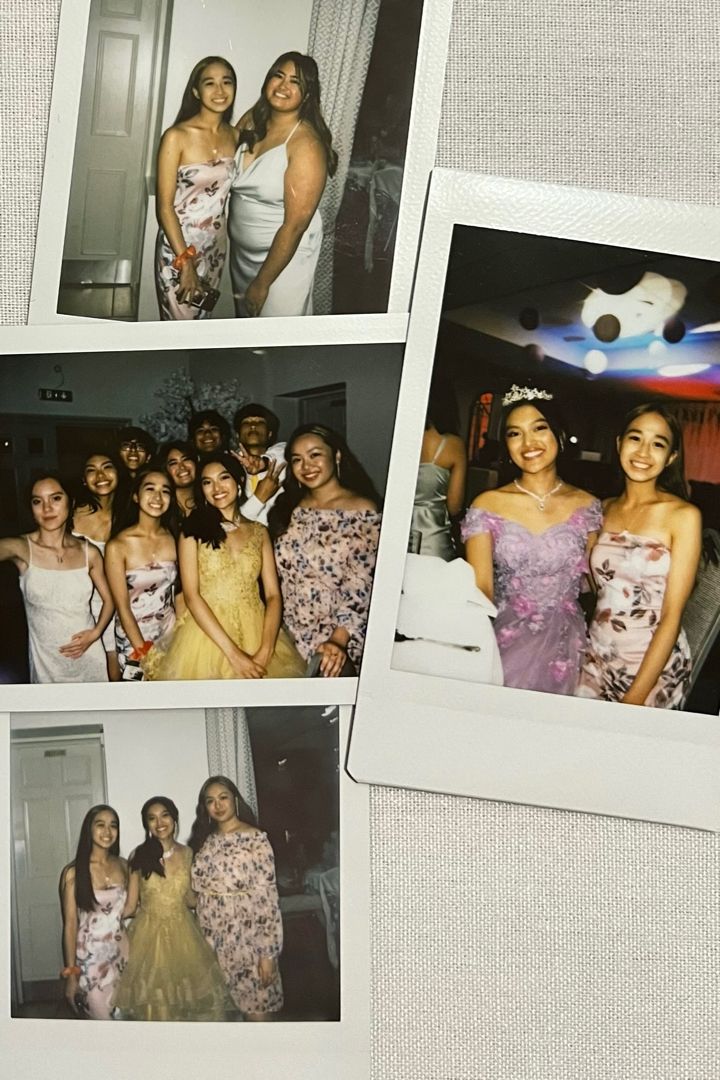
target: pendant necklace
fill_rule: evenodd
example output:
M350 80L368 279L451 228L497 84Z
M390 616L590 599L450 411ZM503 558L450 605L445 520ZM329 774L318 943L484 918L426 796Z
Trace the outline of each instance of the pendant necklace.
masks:
M530 497L537 502L539 509L544 512L546 502L549 498L560 490L564 482L561 480L549 491L542 496L538 495L522 486L515 478L513 482L517 489Z

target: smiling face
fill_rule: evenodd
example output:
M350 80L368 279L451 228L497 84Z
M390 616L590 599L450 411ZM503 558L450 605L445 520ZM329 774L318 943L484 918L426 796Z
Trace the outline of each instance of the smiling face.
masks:
M176 487L180 489L191 487L195 480L197 468L195 460L179 448L172 448L166 458L166 469Z
M211 462L203 467L201 474L201 485L203 496L208 504L217 508L225 518L231 521L234 515L239 495L239 489L237 481L221 462Z
M617 443L618 452L622 469L628 479L637 482L656 481L678 455L673 449L673 434L666 420L659 413L647 412L633 419Z
M210 820L220 825L226 825L238 820L234 795L224 784L214 783L209 786L205 792L204 801L205 808Z
M141 443L133 439L129 439L120 444L118 450L120 458L127 469L133 475L143 467L148 462L150 455L148 449Z
M174 836L175 830L175 821L172 814L163 803L152 803L147 809L145 815L146 827L149 834L162 842L171 840Z
M523 473L537 473L555 464L559 451L559 445L547 419L533 404L518 406L508 414L505 427L505 442L510 459Z
M115 814L108 810L101 810L94 817L90 830L93 845L105 851L109 851L118 840L119 832L119 823Z
M65 527L70 516L71 506L69 497L59 482L51 478L44 478L35 482L31 491L31 508L34 519L38 526L47 530L53 530Z
M166 475L160 472L148 472L143 478L137 491L133 498L138 505L140 510L152 518L160 518L168 511L172 497L171 485Z
M222 434L218 426L209 420L204 420L195 431L193 437L194 444L199 452L203 454L208 454L220 448L222 440Z
M337 479L337 470L341 456L339 451L335 452L318 434L307 434L299 437L293 443L289 461L292 473L299 484L311 490L316 490L332 480Z
M224 64L216 63L211 63L200 72L193 94L204 108L211 112L222 114L233 105L235 94L235 81L232 73Z
M118 488L118 474L115 465L106 455L96 454L89 457L85 464L83 475L85 485L92 494L99 498L110 495Z
M265 98L273 110L285 113L291 113L299 110L303 101L303 92L294 62L286 59L274 68L266 81L264 89Z

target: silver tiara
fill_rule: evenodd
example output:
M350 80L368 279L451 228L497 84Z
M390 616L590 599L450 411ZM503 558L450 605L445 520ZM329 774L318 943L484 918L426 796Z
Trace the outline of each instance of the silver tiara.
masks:
M553 401L553 394L538 388L523 387L513 384L510 389L502 398L502 406L506 407L520 401L544 400L549 401Z

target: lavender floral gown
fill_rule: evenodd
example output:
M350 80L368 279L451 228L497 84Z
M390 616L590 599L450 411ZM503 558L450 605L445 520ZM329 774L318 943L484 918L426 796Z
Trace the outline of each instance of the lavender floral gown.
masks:
M601 504L595 499L589 506L578 509L564 522L551 526L537 535L518 523L481 509L469 509L462 524L463 541L479 533L490 533L492 538L494 573L494 601L498 609L494 627L502 662L505 686L570 695L574 694L587 642L585 622L578 602L583 576L589 569L585 552L588 536L601 526Z

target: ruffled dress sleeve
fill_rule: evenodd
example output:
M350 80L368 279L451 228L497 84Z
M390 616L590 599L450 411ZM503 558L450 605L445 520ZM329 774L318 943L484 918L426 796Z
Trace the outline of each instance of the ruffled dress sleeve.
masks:
M253 840L253 868L255 876L255 883L251 889L251 899L255 914L255 948L257 955L275 958L281 954L283 943L283 929L276 880L274 856L270 841L265 833L259 833Z
M473 536L478 534L489 533L496 536L501 520L497 515L479 508L470 507L467 511L461 523L461 537L464 543Z
M381 513L364 511L357 514L342 515L339 524L338 548L343 561L343 568L336 596L337 600L336 617L338 626L346 630L352 639L356 656L361 654L364 643L368 611L379 538Z

